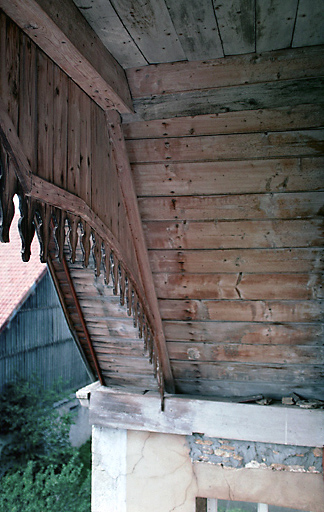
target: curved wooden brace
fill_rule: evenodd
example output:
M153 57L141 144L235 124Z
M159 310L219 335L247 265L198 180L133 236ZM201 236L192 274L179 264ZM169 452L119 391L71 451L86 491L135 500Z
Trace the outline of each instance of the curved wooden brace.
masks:
M126 298L128 315L133 314L134 325L138 326L140 337L144 337L144 344L150 355L158 381L162 397L164 392L164 381L162 369L154 339L152 326L150 319L152 315L141 284L136 278L136 273L131 263L124 256L122 248L114 235L86 203L77 196L33 174L11 121L0 99L0 136L2 144L1 156L2 166L0 189L3 214L2 224L5 228L7 235L2 237L4 241L9 241L9 229L12 219L10 206L13 202L13 195L18 194L20 201L20 208L22 215L20 222L20 230L23 243L22 257L27 262L30 255L30 247L36 226L41 245L41 259L47 262L49 245L52 232L55 231L55 236L58 246L59 257L63 257L63 247L66 241L66 220L70 227L69 238L72 260L74 256L78 240L78 229L81 225L82 232L81 245L85 255L84 262L88 264L91 245L91 235L94 241L93 251L96 265L96 274L100 275L100 269L102 262L105 269L105 277L107 282L112 278L114 294L120 294L121 304ZM37 223L33 222L37 215ZM11 183L10 187L5 185ZM55 226L53 230L53 221Z

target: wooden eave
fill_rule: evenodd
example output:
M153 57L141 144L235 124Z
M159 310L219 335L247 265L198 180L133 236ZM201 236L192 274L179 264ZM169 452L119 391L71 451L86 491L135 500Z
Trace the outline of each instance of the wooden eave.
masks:
M22 198L22 220L23 256L27 261L30 243L34 233L33 218L43 245L42 258L50 261L67 315L93 371L96 365L76 311L76 299L80 305L104 385L142 392L158 388L163 396L164 384L170 392L226 399L267 396L275 400L294 393L311 400L323 398L323 303L322 288L323 254L324 76L323 45L306 46L291 37L286 49L255 54L255 46L240 47L239 37L231 51L226 33L219 34L227 50L214 59L169 63L163 57L162 34L151 47L160 55L160 64L126 67L135 113L127 113L130 104L123 70L109 59L103 72L77 45L78 23L70 29L60 13L58 27L52 3L46 0L25 2L0 0L0 5L29 35L24 35L2 14L0 19L2 44L0 87L3 105L1 110L3 237L8 242L14 193ZM36 27L25 25L31 11L53 26L54 38L41 40L40 49L34 45ZM114 92L106 102L106 84L94 94L90 92L89 61L98 77L109 83ZM64 51L52 42L68 35L74 57L66 66ZM162 7L166 22L175 25L176 11L169 13L154 0L154 18ZM66 256L75 292L74 299L61 263ZM119 84L109 82L107 73L111 64ZM186 43L172 46L181 61ZM54 230L59 256L50 249ZM96 42L98 54L103 55L100 42ZM299 27L301 13L294 12ZM79 57L76 75L71 74ZM134 316L135 329L127 313ZM122 306L116 305L116 294L120 299Z

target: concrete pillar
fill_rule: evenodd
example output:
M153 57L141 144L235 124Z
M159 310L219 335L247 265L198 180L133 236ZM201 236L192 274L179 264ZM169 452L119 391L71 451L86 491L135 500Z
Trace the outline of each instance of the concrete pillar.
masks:
M92 433L92 512L126 512L126 473L127 431L103 427L93 426Z

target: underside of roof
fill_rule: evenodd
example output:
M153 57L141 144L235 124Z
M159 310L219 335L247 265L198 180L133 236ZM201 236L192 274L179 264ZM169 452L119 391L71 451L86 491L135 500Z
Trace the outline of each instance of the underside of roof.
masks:
M41 259L49 264L67 319L92 369L103 385L139 392L156 391L239 400L252 396L279 400L293 393L308 399L322 399L324 390L323 303L322 274L323 270L324 126L324 11L322 1L263 2L256 0L227 2L155 0L134 3L96 0L82 0L53 3L47 0L0 0L0 97L2 241L9 242L13 194L21 196L21 231L24 262L29 260L31 241L36 230L42 245Z

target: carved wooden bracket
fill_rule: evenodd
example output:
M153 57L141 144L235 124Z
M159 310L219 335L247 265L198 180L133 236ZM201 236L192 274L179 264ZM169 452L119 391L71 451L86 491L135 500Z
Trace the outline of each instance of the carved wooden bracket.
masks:
M88 266L91 250L94 257L96 275L99 275L103 265L106 284L112 281L114 294L119 294L121 305L127 304L128 315L133 315L135 325L139 330L139 336L144 338L144 345L149 354L162 396L164 388L164 381L161 363L149 317L152 316L142 285L136 276L137 272L132 263L127 258L118 240L103 222L84 201L77 196L33 174L11 120L0 99L1 178L0 183L0 198L2 210L1 241L9 243L9 231L14 211L13 198L16 193L19 197L21 216L19 226L22 242L22 259L27 262L30 257L30 247L36 230L41 246L41 259L44 263L48 260L50 239L54 235L58 249L58 257L63 260L63 254L68 244L72 263L75 259L77 244L80 243L84 256L84 265Z

